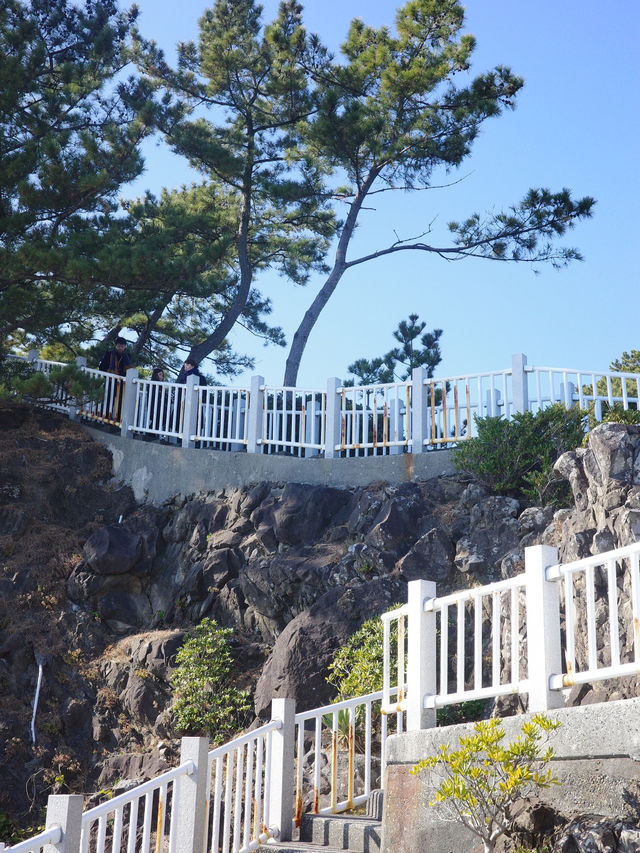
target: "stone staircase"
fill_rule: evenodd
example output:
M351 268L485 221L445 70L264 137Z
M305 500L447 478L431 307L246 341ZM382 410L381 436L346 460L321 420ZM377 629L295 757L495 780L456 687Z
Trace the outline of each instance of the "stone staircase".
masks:
M332 816L304 814L301 821L299 841L269 843L264 849L270 853L345 853L379 853L381 845L383 791L377 790L371 793L365 815L340 814Z

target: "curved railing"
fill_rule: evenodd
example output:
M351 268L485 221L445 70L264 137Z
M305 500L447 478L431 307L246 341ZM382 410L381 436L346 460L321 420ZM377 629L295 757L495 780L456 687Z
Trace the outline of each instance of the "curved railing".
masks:
M415 370L410 381L347 387L337 379L329 379L326 389L307 389L266 385L262 377L253 377L249 387L201 386L191 379L186 385L150 381L131 368L124 377L89 368L79 359L83 369L102 386L97 396L78 405L61 389L47 404L91 422L118 428L126 436L208 449L301 456L358 457L418 453L449 447L476 435L476 417L501 416L510 419L518 412L537 411L555 403L592 409L595 419L600 421L607 408L618 405L625 409L638 409L640 398L640 374L528 366L525 357L519 354L508 369L430 379L422 369ZM28 360L34 369L47 373L62 364L33 357Z

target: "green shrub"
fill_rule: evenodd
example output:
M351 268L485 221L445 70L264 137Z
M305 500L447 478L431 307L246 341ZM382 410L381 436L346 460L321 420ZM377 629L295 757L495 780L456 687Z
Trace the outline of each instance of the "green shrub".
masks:
M601 405L601 411L602 415L600 420L596 419L595 404L592 400L589 405L588 410L588 416L589 430L601 423L616 423L636 425L640 424L640 410L631 408L625 410L622 403L616 402L611 406L604 401Z
M423 759L410 771L414 774L427 770L441 780L429 805L445 804L453 818L458 820L483 841L485 853L493 851L497 839L511 827L516 817L524 808L523 800L543 789L558 783L546 766L553 756L553 749L549 746L543 751L544 739L561 724L537 713L529 722L522 723L521 734L510 744L504 745L505 733L501 720L495 718L475 723L474 734L460 737L458 750L450 750L448 745L442 745L437 755Z
M534 504L567 505L570 495L568 484L553 474L553 465L560 455L581 445L584 437L587 415L585 411L576 407L566 410L562 404L556 404L535 414L528 412L515 414L511 422L499 417L475 418L478 436L459 445L454 451L454 462L458 470L472 475L493 493L511 496Z
M30 375L17 377L13 381L13 390L20 396L29 401L41 403L58 402L62 399L79 406L85 405L92 400L100 400L104 393L104 380L95 378L73 363L62 366L52 368L49 374L38 371L31 371Z
M381 618L376 617L366 621L338 651L329 667L327 681L336 688L336 701L341 701L381 690L383 686L383 623ZM485 701L471 700L437 710L437 725L446 725L478 719L484 711ZM391 684L397 683L397 668L393 651L397 646L397 622L393 621L390 628L391 660L390 680ZM338 719L338 731L341 736L348 728L348 716L344 715L344 720ZM364 710L359 707L356 713L356 734ZM400 606L396 604L391 609Z
M176 666L169 680L174 693L173 712L177 732L181 734L208 735L214 745L222 743L242 729L248 722L247 716L250 706L248 693L237 689L231 682L234 666L228 640L233 631L218 626L215 621L205 617L188 635L176 655Z

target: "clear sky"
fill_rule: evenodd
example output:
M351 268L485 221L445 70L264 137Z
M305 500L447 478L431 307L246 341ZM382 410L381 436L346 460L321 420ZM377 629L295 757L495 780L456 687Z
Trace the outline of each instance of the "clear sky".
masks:
M323 387L328 376L346 377L346 366L358 357L380 355L393 345L392 330L411 313L418 313L429 329L442 328L442 361L435 374L441 377L509 367L512 353L524 352L532 365L604 370L623 350L640 349L639 203L640 75L640 3L614 0L605 5L595 0L467 0L465 29L478 39L470 77L501 63L526 79L516 110L486 122L470 156L453 178L465 178L453 187L414 194L384 194L376 197L376 208L363 215L352 254L389 245L397 235L408 237L461 218L476 210L499 210L520 200L529 187L570 188L576 198L589 194L597 199L594 216L568 233L563 243L578 247L586 259L558 272L543 264L534 273L530 266L469 259L452 263L420 253L401 253L348 270L312 333L300 370L298 386ZM394 25L395 0L306 0L305 25L337 52L352 18L358 16L373 26ZM197 38L197 21L208 4L202 0L138 0L140 29L146 37L155 39L172 60L176 41ZM270 275L255 282L273 301L272 321L290 338L322 282L318 276L303 289ZM158 141L146 145L146 173L123 193L127 198L191 181L187 167ZM230 338L236 348L256 356L256 369L270 385L281 383L287 350L268 346L241 331ZM278 0L265 0L264 21L274 18Z

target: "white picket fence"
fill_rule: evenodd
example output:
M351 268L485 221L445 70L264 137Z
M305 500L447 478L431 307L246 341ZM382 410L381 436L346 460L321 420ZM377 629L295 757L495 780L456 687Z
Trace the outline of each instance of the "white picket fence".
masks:
M584 408L592 404L595 417L600 420L606 408L618 404L625 409L638 408L640 397L640 374L605 371L529 366L524 355L516 354L509 369L429 379L423 369L415 369L411 381L378 385L346 387L336 377L328 380L326 389L289 388L266 385L262 376L253 376L249 387L198 386L193 378L186 385L146 380L131 368L125 378L87 368L82 358L77 362L105 385L100 398L77 409L61 392L52 407L90 421L118 427L124 437L160 439L184 446L267 454L280 453L308 457L322 455L326 458L421 453L451 446L476 435L476 417L502 416L510 420L517 412L537 411L555 403ZM48 373L61 363L41 360L34 351L27 360L37 369Z

